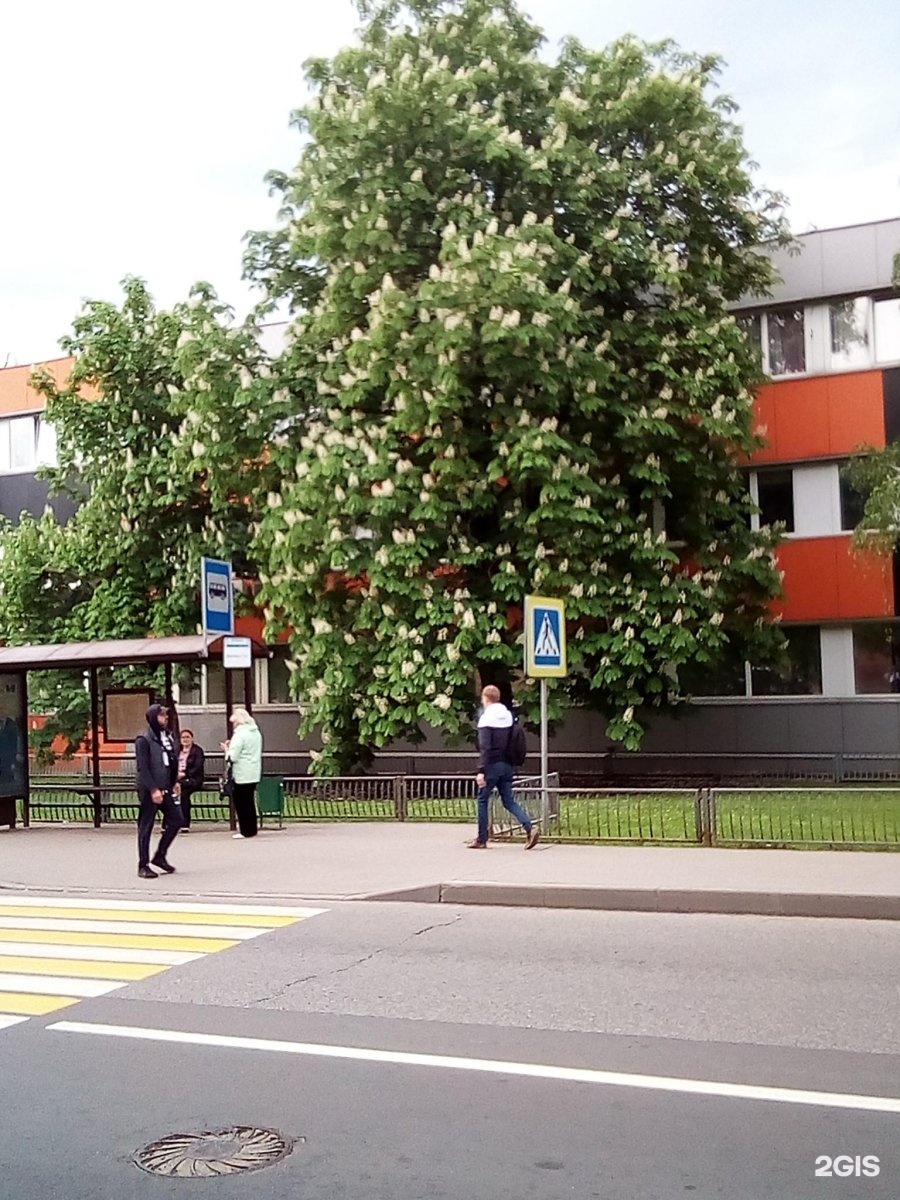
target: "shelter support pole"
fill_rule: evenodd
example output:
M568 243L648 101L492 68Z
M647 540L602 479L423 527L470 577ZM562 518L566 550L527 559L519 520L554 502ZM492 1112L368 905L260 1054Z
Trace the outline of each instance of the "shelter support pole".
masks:
M251 665L249 669L244 669L244 686L245 706L248 713L252 715L253 707L255 700L255 665Z
M101 798L100 753L99 730L99 696L98 669L95 665L89 668L91 720L91 746L94 824L94 828L100 828L102 815Z
M29 742L29 725L28 718L29 712L28 689L28 671L21 671L22 711L24 715L24 728L25 732L24 759L25 783L23 801L23 826L26 828L30 827L30 767Z
M165 703L170 715L170 728L177 744L179 732L177 718L173 696L173 676L172 663L168 661L164 665L164 693Z
M233 710L233 673L229 670L224 670L225 682L226 735L225 740L229 740L231 735L231 727L230 720ZM235 831L237 827L236 812L233 797L229 801L229 822L231 830Z

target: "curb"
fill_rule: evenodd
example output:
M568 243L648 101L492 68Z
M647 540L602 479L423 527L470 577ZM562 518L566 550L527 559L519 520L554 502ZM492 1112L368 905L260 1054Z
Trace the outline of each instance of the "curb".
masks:
M365 895L366 900L493 906L504 906L627 912L738 915L877 920L900 920L900 895L791 893L672 889L624 889L565 885L527 885L480 882L450 882L433 885Z

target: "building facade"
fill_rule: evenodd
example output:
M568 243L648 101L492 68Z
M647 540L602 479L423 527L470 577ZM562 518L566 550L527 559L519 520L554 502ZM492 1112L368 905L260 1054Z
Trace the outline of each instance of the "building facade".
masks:
M39 516L48 502L48 485L36 477L39 466L56 466L56 441L53 429L43 418L44 399L31 385L32 374L39 369L48 371L58 383L62 383L70 372L73 360L68 357L41 364L10 367L0 370L0 514L17 524L23 511ZM64 519L73 510L67 500L55 499L51 503L55 511Z
M655 720L644 745L650 755L698 757L727 771L728 755L754 756L757 769L777 774L793 764L811 771L833 755L836 775L900 771L900 578L896 558L855 550L851 536L862 515L862 499L851 487L843 470L851 456L866 448L881 449L900 438L900 295L892 286L893 261L900 252L900 219L802 234L794 251L778 251L773 258L781 281L765 301L749 297L737 307L738 316L757 348L768 380L755 401L756 428L766 443L749 464L748 487L761 512L755 522L783 524L786 535L776 554L784 580L784 597L774 605L788 640L788 662L784 671L763 670L746 663L743 677L709 680L708 695L698 697L685 713Z
M690 766L728 773L734 755L750 770L780 774L793 764L810 768L840 759L835 773L874 772L881 761L886 771L900 772L900 574L893 559L855 550L850 536L861 515L861 502L842 473L849 457L864 447L882 448L900 438L900 297L891 285L894 257L900 253L900 219L801 235L798 252L777 251L774 263L782 280L765 302L749 297L736 308L769 378L756 399L756 425L766 443L748 466L748 486L763 523L782 522L786 535L777 553L784 580L784 596L775 606L788 638L788 664L783 671L764 670L751 663L731 677L715 679L683 710L653 719L641 755L629 757L606 742L603 719L587 712L571 714L552 747L558 769L591 774L621 762L624 768L686 773ZM0 512L15 520L22 509L39 513L46 502L46 488L34 475L39 463L54 461L53 430L42 420L42 398L28 386L33 367L0 369ZM289 698L285 647L275 647L271 662L257 664L256 697L271 751L296 751L297 710ZM201 737L214 744L221 734L224 679L220 668L209 667L182 693L182 708ZM435 733L422 746L397 745L383 756L381 769L432 771L458 769L470 756L445 747ZM71 359L44 364L61 379L70 370ZM283 330L267 331L267 345L276 350ZM255 622L245 623L244 632L259 635Z

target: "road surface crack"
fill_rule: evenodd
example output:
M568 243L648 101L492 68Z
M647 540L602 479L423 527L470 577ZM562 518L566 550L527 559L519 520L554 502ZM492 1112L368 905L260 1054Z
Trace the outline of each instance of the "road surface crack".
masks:
M268 995L257 997L254 1003L260 1004L275 1000L285 995L289 990L307 983L325 979L349 972L371 961L386 952L398 950L407 943L436 929L453 925L462 920L465 914L459 912L447 921L436 922L414 931L395 943L377 949L346 965L299 977L286 983Z

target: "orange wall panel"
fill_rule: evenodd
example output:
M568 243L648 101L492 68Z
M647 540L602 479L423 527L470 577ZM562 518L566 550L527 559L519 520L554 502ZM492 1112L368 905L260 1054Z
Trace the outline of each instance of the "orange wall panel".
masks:
M0 369L0 414L41 410L45 407L44 397L31 388L29 381L36 370L45 369L50 373L58 385L62 385L68 377L74 362L72 357L55 360L46 363Z
M777 562L784 575L784 598L773 605L773 611L787 621L810 622L889 618L895 614L891 557L854 550L849 536L785 541L777 550Z
M866 371L779 382L763 386L755 401L755 428L767 441L766 447L754 455L752 461L757 464L849 455L862 445L885 446L882 371Z

